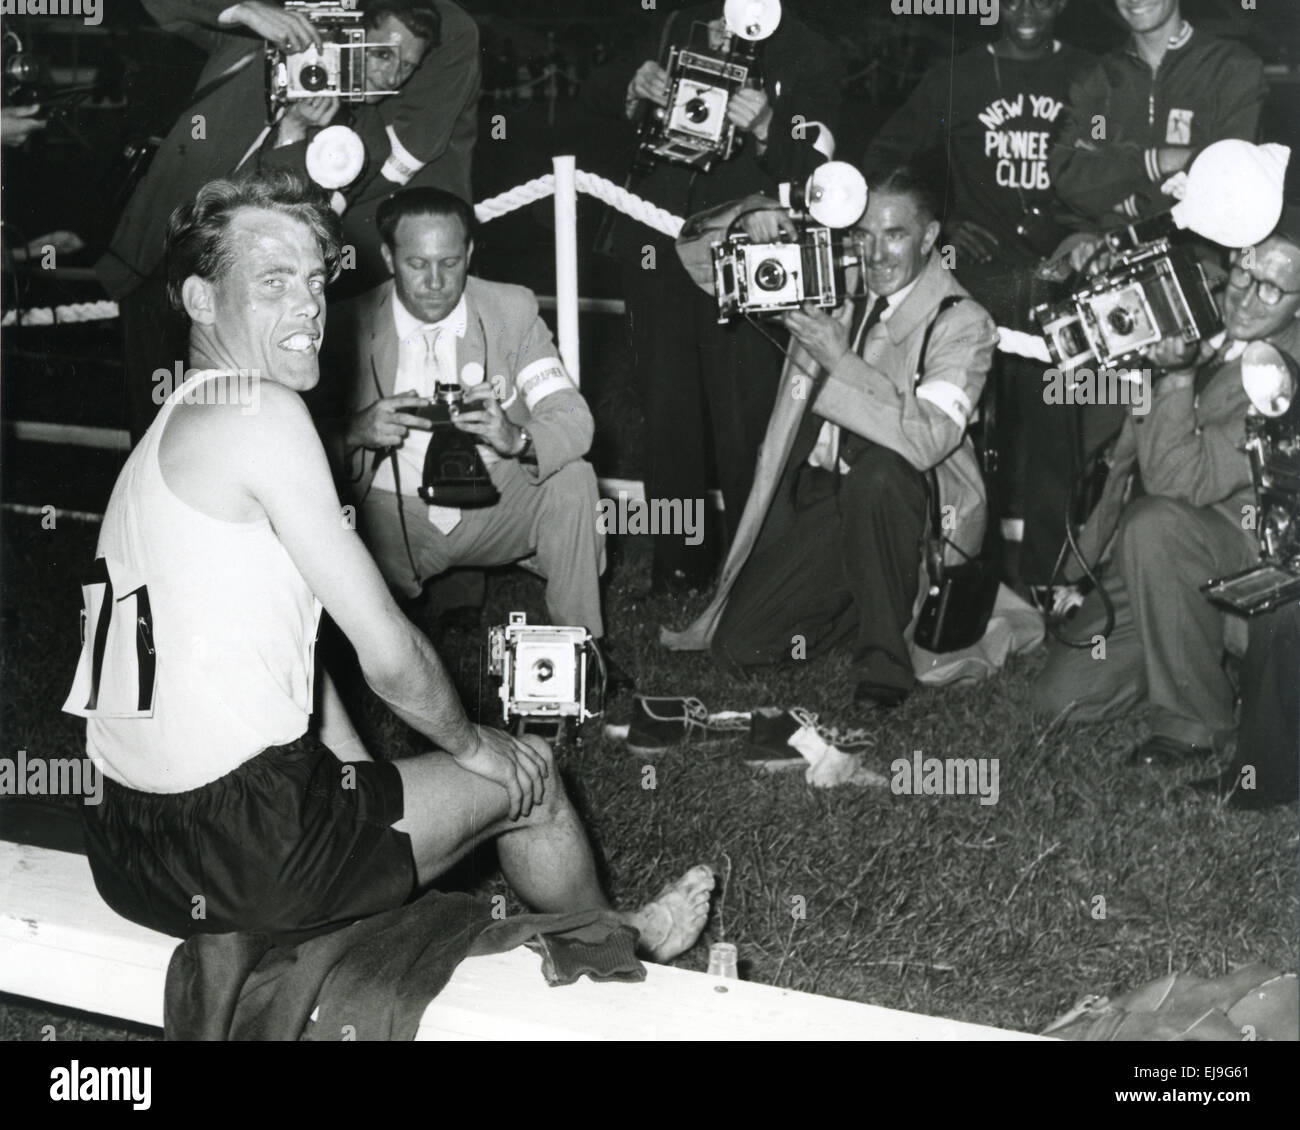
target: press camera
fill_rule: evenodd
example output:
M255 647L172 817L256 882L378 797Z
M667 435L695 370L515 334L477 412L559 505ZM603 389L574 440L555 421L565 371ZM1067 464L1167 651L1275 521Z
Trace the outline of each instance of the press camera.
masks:
M368 88L366 73L366 56L369 51L392 49L388 43L377 44L367 43L363 12L358 10L356 0L285 0L285 11L302 14L319 29L323 43L320 49L310 44L305 51L288 52L279 44L267 43L266 50L268 100L272 113L292 101L320 97L331 97L350 102L361 102L372 96L396 94L395 90Z
M473 435L460 431L454 424L463 404L464 394L459 384L439 383L429 403L406 411L430 421L432 429L425 457L419 495L426 504L467 508L483 507L495 503L500 497L478 449L478 442Z
M500 697L506 722L514 715L520 720L573 718L580 723L599 714L603 701L604 671L598 646L585 628L573 626L528 625L524 612L510 612L507 625L489 629L489 673L501 679Z
M1257 495L1256 529L1260 547L1260 564L1236 574L1210 582L1202 588L1214 605L1249 616L1258 615L1300 598L1300 405L1295 396L1298 386L1296 362L1267 342L1251 342L1242 358L1242 380L1254 408L1246 419L1246 445Z
M798 232L796 239L771 243L755 243L744 232L728 234L725 240L712 246L712 263L720 323L726 323L738 314L773 314L812 303L822 309L836 307L847 294L847 267L861 264L865 257L865 240L861 232L837 232L858 220L866 208L867 188L860 172L845 162L829 162L816 170L805 185L782 185L782 203L792 212Z
M719 160L729 160L741 143L735 126L725 118L730 97L753 82L757 42L770 36L779 23L781 12L779 0L727 0L724 10L726 30L721 47L712 48L707 24L694 23L688 48L671 47L667 67L669 92L666 107L646 103L635 165L645 170L661 159L707 171Z
M1217 307L1201 265L1186 247L1174 244L1168 233L1145 239L1136 225L1106 235L1110 261L1105 270L1078 286L1065 300L1040 304L1033 309L1054 363L1064 370L1084 365L1129 366L1161 340L1178 337L1189 343L1214 335L1222 327Z

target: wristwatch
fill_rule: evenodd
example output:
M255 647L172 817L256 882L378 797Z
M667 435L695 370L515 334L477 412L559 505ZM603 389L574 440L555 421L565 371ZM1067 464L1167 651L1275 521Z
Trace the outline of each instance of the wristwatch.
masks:
M527 429L521 426L519 429L523 442L521 446L513 457L522 462L536 462L536 456L533 450L533 440L531 435Z

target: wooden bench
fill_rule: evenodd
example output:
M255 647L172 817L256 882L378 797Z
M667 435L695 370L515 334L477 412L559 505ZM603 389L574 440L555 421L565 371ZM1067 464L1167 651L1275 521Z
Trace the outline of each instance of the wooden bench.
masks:
M417 1038L424 1040L489 1039L628 1039L1013 1040L1038 1038L1018 1033L707 975L666 966L647 965L648 978L639 984L581 982L558 990L545 985L537 953L521 948L504 954L466 959L424 1014ZM131 924L107 908L96 891L84 856L0 841L0 991L161 1028L165 971L177 940Z

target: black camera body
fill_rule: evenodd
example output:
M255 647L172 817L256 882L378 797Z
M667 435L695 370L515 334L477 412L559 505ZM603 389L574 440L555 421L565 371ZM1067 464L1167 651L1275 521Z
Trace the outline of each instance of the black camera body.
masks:
M1223 326L1203 268L1186 248L1173 245L1168 237L1124 248L1120 236L1107 237L1113 256L1110 266L1059 302L1039 304L1033 311L1054 363L1064 370L1085 365L1130 366L1159 341L1176 337L1190 343L1212 336Z
M494 504L500 497L478 449L478 442L473 435L460 431L454 424L464 400L464 394L460 386L439 384L429 403L406 411L428 420L432 427L424 464L419 496L426 504L466 508L482 507Z
M1287 412L1275 417L1252 414L1246 417L1246 451L1249 456L1257 495L1256 529L1260 547L1260 564L1238 573L1212 582L1202 588L1213 604L1252 618L1300 598L1300 399L1295 399Z
M287 52L281 44L268 43L266 47L267 91L268 103L272 113L289 102L318 97L330 97L353 103L361 102L370 96L396 94L395 90L368 89L366 74L366 52L375 46L367 43L363 12L358 10L356 0L286 0L284 10L304 15L320 32L323 43L319 50L313 45L300 52Z

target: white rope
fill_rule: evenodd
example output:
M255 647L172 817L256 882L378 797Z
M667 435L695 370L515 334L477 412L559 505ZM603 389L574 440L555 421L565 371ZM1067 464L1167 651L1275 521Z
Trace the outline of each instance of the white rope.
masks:
M578 170L575 177L577 189L655 230L675 239L684 225L684 220L596 174ZM502 193L484 200L473 206L479 223L489 222L554 194L554 174L546 174L518 185ZM106 300L23 310L21 321L22 326L45 326L112 319L119 316L118 303ZM1045 343L1037 336L998 326L1000 351L1046 362L1050 360ZM0 326L11 326L18 322L17 311L11 310L4 314Z
M617 210L674 239L679 235L685 221L598 175L579 170L576 174L576 184L578 189L598 199Z
M60 305L52 309L48 307L30 308L22 311L21 326L42 326L77 323L112 319L119 316L118 303L107 300L89 302ZM11 309L0 320L0 326L8 327L18 323L18 312Z
M554 194L554 174L547 174L526 182L474 205L476 219L482 224L501 217L538 200L544 199Z

